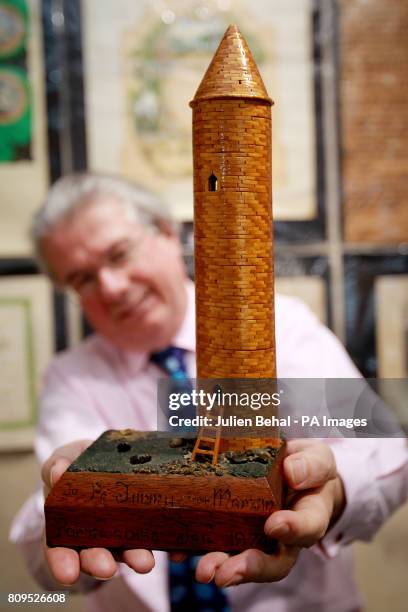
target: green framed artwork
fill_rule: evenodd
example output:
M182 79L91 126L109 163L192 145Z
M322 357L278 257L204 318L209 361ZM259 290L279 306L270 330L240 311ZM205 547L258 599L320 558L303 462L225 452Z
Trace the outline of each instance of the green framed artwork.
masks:
M51 290L47 280L38 276L17 276L0 278L0 450L20 450L32 448L36 418L36 405L41 376L51 357L53 348Z
M48 165L46 139L46 125L43 59L41 29L41 0L0 0L0 187L1 209L0 236L0 257L24 257L30 255L30 246L28 238L28 228L32 212L38 208L46 193L48 186Z
M14 60L24 55L26 51L26 47L28 27L28 10L26 0L1 0L0 5L0 62L10 60Z
M27 46L29 22L28 8L26 0L0 0L0 163L12 162L31 158L31 101L27 62Z

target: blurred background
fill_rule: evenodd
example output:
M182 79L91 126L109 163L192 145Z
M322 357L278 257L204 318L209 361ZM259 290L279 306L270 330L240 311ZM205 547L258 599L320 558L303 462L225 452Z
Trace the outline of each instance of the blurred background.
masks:
M26 573L18 554L6 539L13 515L33 488L39 474L32 451L36 414L36 397L41 374L54 352L75 345L89 330L74 301L58 293L37 273L26 232L32 212L39 206L50 184L64 173L88 169L122 175L161 193L180 222L186 260L192 275L192 222L191 99L228 24L237 23L248 42L274 104L273 111L273 187L275 230L275 262L278 291L302 298L344 343L360 371L369 378L408 378L408 36L408 3L393 0L128 0L0 0L0 481L5 495L0 512L3 570L0 579L0 591L40 591ZM405 507L384 527L372 545L356 545L356 571L370 612L405 611L408 594L406 571L408 560L408 511ZM408 429L408 407L398 402L393 407ZM80 609L80 598L72 598L69 609Z

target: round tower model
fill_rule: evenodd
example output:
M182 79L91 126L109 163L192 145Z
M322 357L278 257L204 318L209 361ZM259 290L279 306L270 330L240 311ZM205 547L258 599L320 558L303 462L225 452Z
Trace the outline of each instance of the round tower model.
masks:
M202 379L221 378L276 378L273 272L272 227L271 150L271 102L247 44L237 26L229 26L192 102L193 116L195 270L196 298L197 376Z

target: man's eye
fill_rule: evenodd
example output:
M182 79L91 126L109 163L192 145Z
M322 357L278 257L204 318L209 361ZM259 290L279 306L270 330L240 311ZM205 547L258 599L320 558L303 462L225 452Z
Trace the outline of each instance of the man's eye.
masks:
M128 251L124 249L120 249L122 250L113 251L115 252L111 253L110 259L111 263L120 263L126 261L126 260L128 256Z
M87 274L76 278L75 279L72 283L72 287L77 291L81 291L82 290L91 284L93 279L91 274Z

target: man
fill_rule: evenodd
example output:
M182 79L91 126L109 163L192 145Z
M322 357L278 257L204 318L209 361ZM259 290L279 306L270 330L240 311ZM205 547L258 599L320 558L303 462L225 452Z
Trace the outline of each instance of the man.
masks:
M162 374L150 358L152 353L172 345L185 350L189 375L194 376L194 305L193 284L186 277L179 240L154 197L116 179L89 175L74 175L58 180L32 226L39 259L57 286L75 290L85 314L97 333L77 348L56 356L47 373L41 403L36 451L42 464L45 487L51 487L87 443L81 439L94 439L108 428L154 429L157 383ZM267 555L252 549L231 557L221 552L205 555L198 564L196 576L201 583L213 581L225 588L233 609L251 612L302 610L352 611L360 604L350 572L350 556L344 545L355 539L370 539L385 519L408 495L408 461L404 440L336 440L329 445L320 442L290 441L283 469L286 481L297 493L292 508L272 514L264 525L266 533L280 541L280 555ZM32 572L46 588L77 583L89 593L89 602L94 610L130 609L164 611L168 609L167 555L143 550L124 551L119 567L110 552L104 549L74 550L59 548L41 550L43 524L42 497L39 492L26 503L12 527L12 539L20 544ZM355 377L359 375L339 343L298 301L278 296L276 303L278 373L279 377Z

